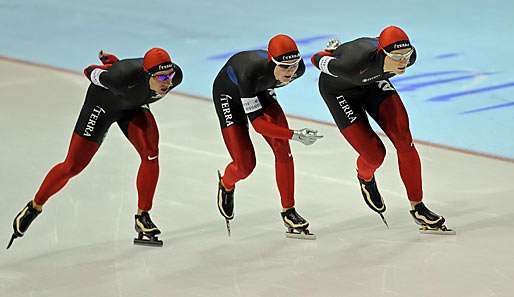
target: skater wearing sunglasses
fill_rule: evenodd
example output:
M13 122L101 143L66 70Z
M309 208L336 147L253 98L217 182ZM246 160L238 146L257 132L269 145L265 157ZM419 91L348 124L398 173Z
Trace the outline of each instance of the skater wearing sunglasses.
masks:
M398 93L389 79L396 75L404 74L407 67L413 65L416 59L416 51L405 32L397 27L391 26L384 29L378 38L361 38L342 44L334 40L330 41L324 51L319 52L312 56L311 62L322 72L319 78L319 90L343 136L358 153L357 166L357 176L362 194L366 203L371 209L379 214L387 225L383 213L387 209L379 191L375 177L375 172L383 162L385 155L385 146L369 124L368 114L373 118L392 142L396 150L401 178L404 184L411 207L410 213L423 232L434 233L452 234L455 232L445 227L445 218L427 209L423 201L421 166L420 158L412 140L407 112Z
M99 148L112 123L116 123L139 154L141 161L137 176L138 206L135 218L135 229L140 234L134 243L162 245L161 241L155 236L161 233L152 221L149 215L159 175L158 128L148 105L161 99L182 81L182 72L179 66L171 61L169 54L161 48L152 48L141 58L119 60L116 56L101 51L99 57L104 65L91 65L84 70L84 74L91 81L84 103L77 120L65 160L57 164L49 171L36 194L18 214L13 221L14 232L8 246L8 249L15 238L22 237L34 219L42 212L42 208L48 199L64 187L71 178L79 174L89 163Z

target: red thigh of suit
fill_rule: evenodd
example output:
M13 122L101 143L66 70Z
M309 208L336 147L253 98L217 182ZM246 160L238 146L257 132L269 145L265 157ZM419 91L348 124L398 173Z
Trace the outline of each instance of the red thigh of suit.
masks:
M158 153L158 131L155 120L150 112L143 109L128 119L118 123L127 137L136 149L141 158L141 162L138 173L137 184L139 199L138 205L140 209L149 210L151 207L159 172L158 158L156 158ZM34 199L37 204L42 205L54 194L64 187L71 178L78 174L88 165L101 144L88 140L76 133L73 133L66 158L63 162L56 165L50 170L36 194Z
M223 137L227 148L232 158L232 162L226 167L224 175L222 179L224 185L229 189L233 187L236 182L249 176L255 167L256 163L255 152L249 136L247 127L239 125L232 125L222 129ZM276 182L281 196L282 207L287 208L294 206L294 165L290 149L288 140L266 137L264 137L274 153L275 159ZM283 127L288 127L287 120L281 108L277 102L273 101L265 110L264 115L265 119Z
M408 116L405 108L398 94L395 93L385 98L379 106L378 114L374 118L396 148L401 178L406 188L409 200L414 201L421 201L422 197L421 165L418 153L413 144L409 126ZM357 162L358 173L361 178L370 179L373 175L375 171L382 163L385 156L385 147L377 135L371 128L367 120L361 120L341 130L343 135L359 154Z
M134 147L142 159L158 155L159 133L157 124L153 115L148 109L141 108L141 110L130 119L127 122L121 121L118 124L125 135Z

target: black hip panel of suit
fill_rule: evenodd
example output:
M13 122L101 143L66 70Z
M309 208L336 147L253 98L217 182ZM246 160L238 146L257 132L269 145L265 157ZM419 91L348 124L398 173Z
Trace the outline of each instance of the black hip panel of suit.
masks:
M366 85L337 91L331 90L324 85L327 82L324 80L319 80L319 90L333 117L339 129L345 128L351 125L355 122L362 119L367 120L366 112L370 114L374 119L378 119L378 109L383 100L389 96L397 94L389 80L382 80Z
M213 90L213 100L221 128L225 128L235 124L237 125L248 126L248 120L242 104L238 88L228 81L217 77L214 83Z
M93 85L91 84L88 90L85 101L78 117L74 130L74 132L87 139L95 142L101 144L109 128L114 122L118 122L123 130L121 123L129 121L141 110L148 109L147 105L130 109L122 110L108 103L113 97L110 91Z

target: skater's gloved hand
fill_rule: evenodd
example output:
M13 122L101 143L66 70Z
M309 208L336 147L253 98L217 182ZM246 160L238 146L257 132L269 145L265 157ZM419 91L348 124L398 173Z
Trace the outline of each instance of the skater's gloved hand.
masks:
M332 56L334 55L334 51L343 43L337 39L330 39L327 43L323 51L318 52L314 54L311 58L311 62L316 68L320 69L320 65L319 65L321 58L325 57L326 56Z
M90 65L84 69L83 72L86 77L92 82L94 81L94 75L92 74L98 74L102 72L95 72L96 69L102 70L106 70L111 66L109 65Z
M341 41L335 38L331 39L327 42L327 43L324 50L327 52L332 52L336 50L341 44Z
M323 51L322 51L315 53L311 58L311 62L316 68L320 69L319 63L321 58L325 57L326 56L333 56L333 52Z
M113 54L100 50L98 57L103 64L106 65L114 64L116 62L120 60Z
M293 131L292 140L298 141L304 144L305 145L310 145L312 144L323 137L322 135L318 135L318 131L307 128L303 128L303 129Z

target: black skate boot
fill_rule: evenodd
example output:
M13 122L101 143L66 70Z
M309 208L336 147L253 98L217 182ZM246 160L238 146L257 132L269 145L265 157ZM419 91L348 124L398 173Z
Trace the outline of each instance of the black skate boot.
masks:
M220 212L223 217L228 220L232 220L234 217L233 209L234 209L234 189L231 191L227 191L222 184L221 179L221 174L218 170L218 175L219 179L218 188L217 202L218 208Z
M308 228L309 224L307 220L302 217L296 212L295 208L290 208L285 211L281 212L281 214L284 224L287 228L286 235L287 238L310 239L316 239L315 235L309 232Z
M382 213L385 212L386 208L382 197L378 189L374 175L370 181L366 181L358 177L360 185L361 192L363 196L365 202L371 209L379 214L383 221L385 225L389 228L388 224L384 217Z
M134 238L134 244L154 246L162 246L163 242L157 238L157 235L161 233L159 229L155 225L152 221L148 212L144 211L139 215L135 214L135 229L138 234L138 238Z
M32 222L42 211L37 210L33 206L32 201L29 201L27 204L16 216L13 223L13 229L14 231L12 236L7 247L8 250L15 239L23 236Z
M420 225L420 232L428 234L444 234L453 235L457 233L453 230L449 229L444 225L445 221L444 217L436 214L431 211L421 202L416 205L414 209L410 211L410 215L411 214L416 224Z
M235 188L230 191L227 191L222 184L221 179L221 174L218 170L218 177L219 179L218 183L217 204L220 214L225 218L228 235L230 238L231 232L229 220L232 220L234 217L234 194Z

